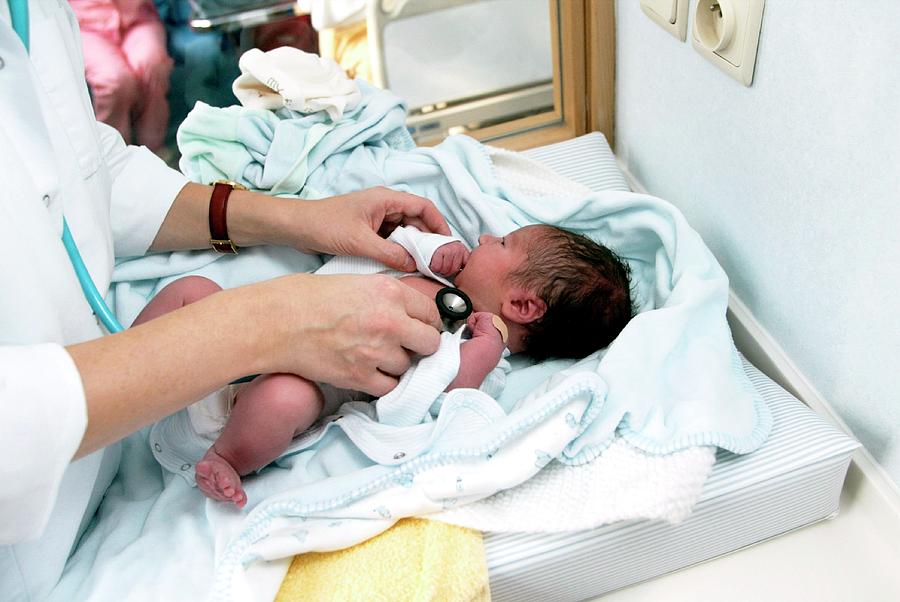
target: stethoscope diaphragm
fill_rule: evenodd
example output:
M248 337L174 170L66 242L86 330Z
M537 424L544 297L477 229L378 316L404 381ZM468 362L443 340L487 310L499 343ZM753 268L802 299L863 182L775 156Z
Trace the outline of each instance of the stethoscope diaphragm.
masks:
M466 320L473 310L472 303L470 299L464 292L457 288L453 287L443 287L437 293L435 298L436 304L446 330L451 331L455 330L459 323Z

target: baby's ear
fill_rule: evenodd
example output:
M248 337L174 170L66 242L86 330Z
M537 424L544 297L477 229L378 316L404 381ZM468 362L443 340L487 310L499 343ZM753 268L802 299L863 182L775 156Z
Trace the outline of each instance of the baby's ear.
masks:
M520 324L527 324L535 321L539 319L543 316L547 309L546 304L541 298L532 292L520 287L516 287L508 291L501 307L501 317L506 320Z

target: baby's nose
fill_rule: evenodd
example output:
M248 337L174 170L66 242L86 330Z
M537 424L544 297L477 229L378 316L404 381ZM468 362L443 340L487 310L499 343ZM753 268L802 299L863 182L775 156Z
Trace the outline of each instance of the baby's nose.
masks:
M483 245L484 244L488 243L496 239L496 237L492 235L488 234L482 234L479 238L479 244Z

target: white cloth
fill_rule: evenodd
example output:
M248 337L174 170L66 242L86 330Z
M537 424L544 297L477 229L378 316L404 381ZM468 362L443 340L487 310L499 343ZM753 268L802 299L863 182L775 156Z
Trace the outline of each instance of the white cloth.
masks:
M366 0L299 0L300 9L310 14L313 27L317 31L328 28L344 27L365 20L367 4Z
M416 262L416 268L419 273L446 286L452 286L451 282L445 278L433 272L430 267L431 259L438 248L452 242L461 242L465 244L460 238L432 233L422 232L412 226L397 226L387 239L402 246ZM334 256L318 269L315 273L320 275L345 274L374 274L383 273L396 277L408 276L410 274L390 269L384 264L372 258L353 256Z
M338 121L345 110L356 108L362 98L358 85L347 77L341 68L331 59L304 52L294 47L280 47L266 52L253 48L244 53L239 60L241 75L233 82L232 91L244 107L259 109L278 109L283 107L303 113L326 112L333 121Z
M63 212L99 291L107 291L115 255L139 255L149 247L173 199L186 181L145 149L125 146L117 131L95 122L86 86L77 21L64 0L30 2L31 58L10 26L7 2L0 2L0 163L5 169L0 191L0 274L4 280L0 306L0 455L4 459L0 474L0 544L33 541L0 547L0 581L5 599L42 598L43 584L29 572L33 563L58 576L81 527L84 512L92 512L100 495L93 489L105 454L101 451L69 465L87 426L85 401L79 374L63 346L95 338L102 334L81 291L61 242Z
M542 533L580 531L623 520L663 520L677 524L689 516L698 499L715 461L716 447L692 447L665 455L645 454L618 437L593 462L578 466L571 466L558 462L552 462L530 479L515 487L501 491L487 498L426 516L430 519L485 531Z

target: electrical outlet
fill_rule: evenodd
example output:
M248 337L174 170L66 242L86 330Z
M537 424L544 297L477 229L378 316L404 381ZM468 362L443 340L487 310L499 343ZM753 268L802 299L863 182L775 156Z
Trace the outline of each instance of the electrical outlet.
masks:
M689 0L640 0L640 6L644 13L655 22L682 42L686 40Z
M746 86L750 86L753 78L761 26L764 0L698 0L694 12L692 35L692 44L697 51L720 69Z

